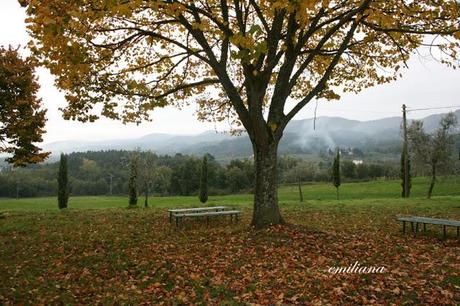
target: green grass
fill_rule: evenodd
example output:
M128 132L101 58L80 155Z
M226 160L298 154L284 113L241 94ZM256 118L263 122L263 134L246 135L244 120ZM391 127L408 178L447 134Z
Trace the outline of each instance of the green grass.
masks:
M238 207L242 212L241 223L230 225L227 219L212 220L209 227L202 221L188 221L181 231L168 224L166 208L200 205L197 197L175 197L153 198L149 209L127 209L127 197L71 197L68 209L59 212L55 198L7 199L0 200L0 211L9 211L0 221L0 305L31 304L111 304L222 305L281 304L354 305L371 304L418 305L457 305L460 301L459 281L460 277L460 245L452 228L448 229L448 239L443 240L440 227L430 225L426 234L415 236L401 233L401 225L395 221L398 214L405 214L460 219L460 191L459 176L439 180L432 200L424 198L428 182L425 178L414 179L411 199L401 199L399 181L380 181L344 184L341 189L342 200L335 200L335 189L328 184L304 185L305 203L298 203L297 186L282 186L279 191L282 214L289 224L259 231L250 228L252 195L235 195L211 197L208 205L224 204ZM352 265L355 261L371 266L385 266L385 274L359 275L330 275L328 267Z
M393 199L399 203L401 189L399 180L379 180L370 182L350 183L344 183L340 188L340 194L341 202L354 202L354 200L387 199ZM57 210L57 201L55 197L45 197L41 198L9 199L0 199L0 211L32 211ZM119 196L99 196L95 197L82 196L78 197L71 197L69 201L69 209L90 209L123 208L127 206L127 197ZM336 198L335 188L331 184L321 183L315 183L302 186L305 202L327 201L333 203ZM157 208L201 206L197 196L184 197L180 196L172 197L154 197L150 199L150 205ZM434 188L434 196L455 196L460 195L460 177L456 176L441 177ZM210 196L206 205L229 205L236 206L252 204L253 195L248 194L235 194L237 195ZM280 186L279 191L279 198L281 205L298 203L299 199L297 184L290 186ZM421 198L425 197L429 182L427 178L422 177L413 179L411 194L413 198ZM142 206L143 198L139 197L139 206Z

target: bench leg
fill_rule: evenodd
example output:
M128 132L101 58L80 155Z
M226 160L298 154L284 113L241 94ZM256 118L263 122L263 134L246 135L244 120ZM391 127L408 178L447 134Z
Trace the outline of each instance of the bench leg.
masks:
M447 226L443 225L443 237L446 238L446 227Z
M415 230L414 235L415 236L416 236L418 232L419 224L417 221Z
M403 233L407 232L406 231L406 221L403 221Z
M424 222L423 227L423 231L426 232L426 224Z
M179 226L179 217L176 216L175 219L176 223L175 221L176 225L176 228L180 227Z
M171 225L172 221L172 212L170 212L169 217L169 222Z
M412 234L414 231L414 224L415 223L411 222L411 228Z
M459 238L460 236L460 227L457 227L457 238Z
M206 216L206 223L208 227L209 225L209 216Z

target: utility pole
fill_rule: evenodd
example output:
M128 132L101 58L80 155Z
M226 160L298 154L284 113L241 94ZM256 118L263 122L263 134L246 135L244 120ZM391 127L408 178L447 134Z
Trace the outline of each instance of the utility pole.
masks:
M404 104L402 105L403 117L403 137L404 141L403 145L404 159L404 197L407 198L409 197L409 168L408 149L407 128L406 106L405 104Z

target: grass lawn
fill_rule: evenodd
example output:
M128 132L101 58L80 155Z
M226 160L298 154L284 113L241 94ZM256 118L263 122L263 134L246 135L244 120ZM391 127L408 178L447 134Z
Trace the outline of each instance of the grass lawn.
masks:
M0 304L162 304L225 304L229 305L262 304L279 304L358 305L363 304L460 305L460 244L453 229L448 230L448 240L443 240L439 227L429 226L427 235L403 235L395 217L399 214L411 214L449 218L460 220L460 177L441 179L435 189L435 197L430 200L423 198L427 185L426 179L418 178L413 182L413 199L399 199L399 181L386 181L346 184L341 188L342 200L335 200L335 191L330 185L320 184L304 186L305 203L298 203L297 186L281 187L279 192L282 212L288 224L261 231L252 230L249 226L252 211L250 195L211 197L208 205L225 204L241 208L243 217L239 224L230 225L228 220L213 220L208 228L203 222L188 222L183 230L176 230L168 224L166 207L198 206L197 197L153 198L149 209L126 209L127 199L123 197L71 197L70 209L58 212L56 200L52 198L17 200L0 200L0 211L7 211L6 217L0 220ZM386 272L379 274L333 274L328 272L330 267L348 267L356 262L363 266L384 266Z

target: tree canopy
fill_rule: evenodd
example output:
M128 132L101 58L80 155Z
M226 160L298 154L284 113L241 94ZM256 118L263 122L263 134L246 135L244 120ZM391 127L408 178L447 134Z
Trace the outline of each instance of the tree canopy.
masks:
M34 143L42 141L42 137L46 120L45 115L46 111L42 109L42 105L41 101L36 95L39 88L34 72L35 66L31 58L25 59L21 58L17 51L11 47L8 48L0 47L0 153L8 153L12 156L6 160L17 166L23 166L29 163L35 163L43 161L50 153L43 153Z
M274 132L282 129L295 114L315 96L334 100L342 90L357 92L364 88L395 79L412 52L425 43L424 34L442 34L429 43L442 49L442 60L447 63L457 55L459 32L459 7L456 1L389 1L377 0L333 1L327 0L289 1L222 0L200 1L151 1L57 0L33 1L28 6L28 21L33 40L32 49L57 78L57 86L66 91L69 104L65 111L65 117L94 121L98 115L90 111L97 103L102 105L102 115L127 121L137 121L147 118L148 112L154 108L172 104L179 106L193 101L200 104L199 115L201 119L223 120L231 114L236 114L250 134L258 126L267 125ZM286 97L295 101L294 108L286 110ZM254 120L249 113L257 113L258 120ZM263 111L268 111L268 119L263 118Z

